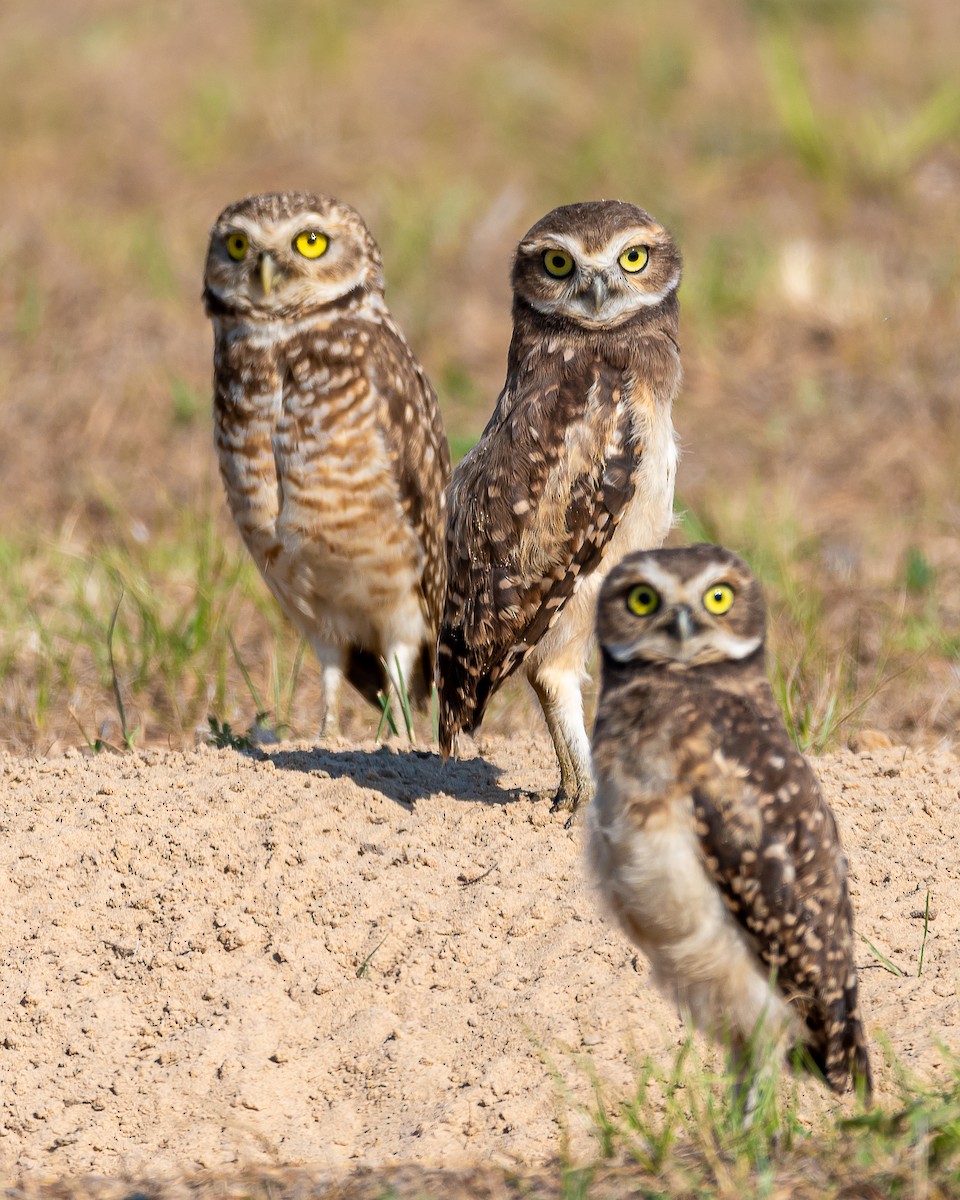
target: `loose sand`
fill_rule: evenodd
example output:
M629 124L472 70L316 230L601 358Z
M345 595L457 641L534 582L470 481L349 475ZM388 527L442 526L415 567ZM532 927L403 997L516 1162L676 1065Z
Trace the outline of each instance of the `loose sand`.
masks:
M0 1038L0 1162L5 1178L222 1169L234 1164L300 1164L334 1178L360 1165L538 1164L556 1157L566 1136L574 1153L593 1154L588 1124L576 1105L590 1093L584 1063L590 1060L615 1095L628 1089L634 1050L669 1062L682 1036L677 1016L652 989L644 962L604 918L583 876L580 829L566 832L542 796L555 781L546 742L524 738L479 740L477 756L443 767L435 753L341 743L322 749L281 746L260 759L215 749L33 760L2 756L2 1003ZM860 941L858 960L881 1097L896 1090L875 1035L885 1033L902 1065L924 1077L937 1074L942 1043L959 1048L960 762L950 755L877 748L815 761L848 849L858 930L907 974L897 978ZM810 1083L803 1092L810 1109L835 1103ZM928 890L930 917L922 975L917 977Z

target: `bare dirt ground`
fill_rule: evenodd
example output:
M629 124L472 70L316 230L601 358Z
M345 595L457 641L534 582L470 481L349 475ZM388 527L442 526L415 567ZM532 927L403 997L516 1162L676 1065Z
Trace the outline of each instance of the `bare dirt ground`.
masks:
M564 1151L589 1162L596 1152L580 1103L589 1100L589 1061L616 1096L629 1093L633 1055L651 1053L668 1063L683 1035L678 1017L651 988L644 962L602 916L582 872L580 829L566 832L542 796L555 782L547 743L525 736L479 740L477 756L443 766L434 752L341 743L325 748L280 746L259 759L217 749L37 759L4 756L0 919L5 956L0 1023L0 1170L27 1182L92 1172L110 1177L302 1163L317 1177L338 1179L361 1167L541 1164ZM922 1077L936 1076L944 1045L959 1048L960 760L948 754L878 747L815 760L848 849L858 930L906 974L895 977L862 942L858 961L882 1100L897 1086L878 1040L885 1035L902 1066ZM810 1118L832 1102L810 1083L803 1096ZM930 929L918 978L927 892Z

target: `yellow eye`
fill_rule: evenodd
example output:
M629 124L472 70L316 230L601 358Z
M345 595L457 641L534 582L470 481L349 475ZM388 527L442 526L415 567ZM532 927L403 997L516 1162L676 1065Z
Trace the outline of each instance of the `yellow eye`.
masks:
M574 265L572 257L564 251L556 249L546 251L543 258L544 266L550 275L559 278L565 277L572 272Z
M633 246L623 251L618 260L621 267L628 273L635 273L641 271L647 264L649 257L649 250L643 246Z
M229 257L235 261L241 261L245 256L249 246L249 242L247 236L241 232L236 231L227 235L225 244Z
M650 585L638 585L631 589L627 596L627 608L637 616L646 616L655 612L660 606L660 596Z
M294 247L300 254L309 259L316 259L323 255L327 249L329 244L328 238L317 229L309 229L298 234L294 242Z
M715 615L722 615L728 612L734 603L735 592L729 585L720 583L710 588L703 595L702 602L707 611Z

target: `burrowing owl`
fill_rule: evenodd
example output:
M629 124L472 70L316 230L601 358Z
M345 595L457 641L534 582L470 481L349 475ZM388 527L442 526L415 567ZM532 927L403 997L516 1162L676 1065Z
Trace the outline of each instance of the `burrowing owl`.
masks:
M844 1090L853 1075L870 1087L870 1066L859 1009L846 864L833 815L823 799L815 774L785 731L764 672L764 605L759 585L741 559L720 546L630 554L606 580L598 604L598 634L602 655L602 683L592 749L598 791L587 816L589 862L600 889L627 934L650 958L658 983L681 1002L698 1024L729 1040L745 1067L759 1046L801 1044L833 1090Z
M439 643L440 747L447 756L459 731L476 729L492 692L521 664L542 706L560 765L560 786L552 807L573 809L592 793L588 738L584 726L581 684L593 633L595 600L602 578L628 550L659 545L670 527L677 454L670 409L682 376L677 341L680 256L668 232L640 208L624 202L602 201L562 206L538 221L520 242L513 267L513 331L505 386L480 441L457 467L450 486L447 549L449 584Z
M342 674L375 704L389 679L399 687L398 668L412 697L429 694L433 680L436 639L445 586L443 535L449 456L435 394L385 305L380 251L360 215L350 207L324 195L286 193L247 197L223 210L211 231L203 298L214 328L215 438L222 476L233 517L266 582L321 662L325 699L324 730L336 729L338 693Z

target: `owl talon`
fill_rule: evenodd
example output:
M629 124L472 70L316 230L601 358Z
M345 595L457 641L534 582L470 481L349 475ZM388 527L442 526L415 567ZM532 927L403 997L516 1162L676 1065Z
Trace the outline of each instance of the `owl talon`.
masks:
M592 788L582 788L572 794L562 785L558 790L551 804L550 813L569 812L569 816L563 825L566 830L572 828L576 821L580 810L592 798Z
M554 797L550 809L551 814L570 810L572 815L576 808L576 800L570 796L565 787L561 785Z

